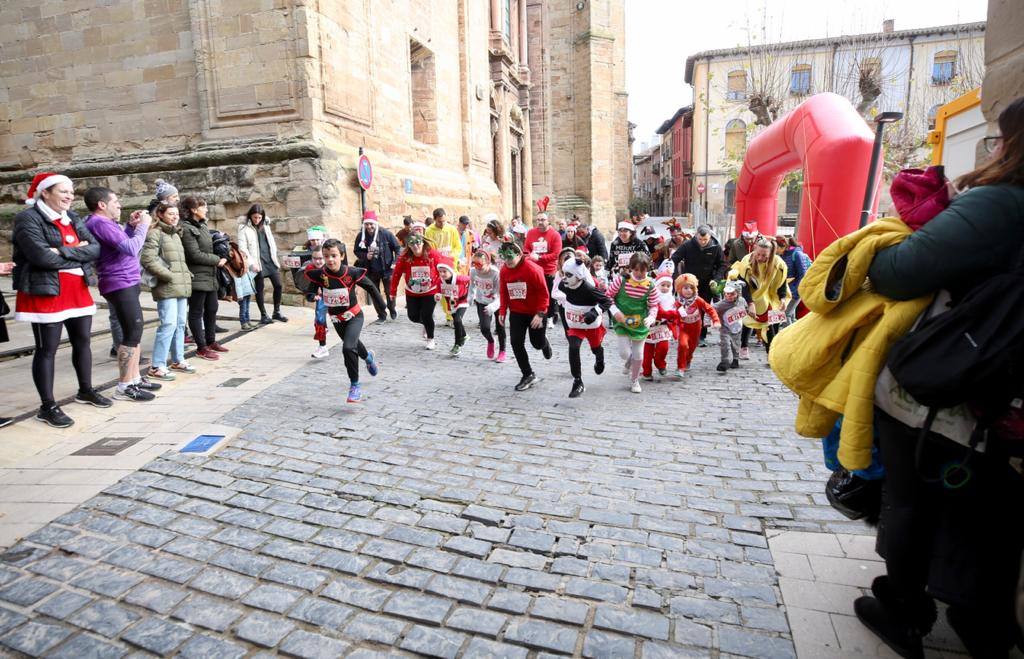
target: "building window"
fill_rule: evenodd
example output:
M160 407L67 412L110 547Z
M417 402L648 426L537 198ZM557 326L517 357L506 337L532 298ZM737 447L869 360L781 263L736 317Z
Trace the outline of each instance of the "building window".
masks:
M934 56L932 74L932 84L937 86L950 84L956 73L956 65L957 55L956 51L940 51Z
M438 141L437 130L438 117L436 91L435 58L431 51L415 40L410 40L411 106L412 110L413 136L416 141L435 145Z
M937 115L943 104L936 104L929 110L927 115L928 129L930 130L934 130L936 126Z
M800 210L800 206L802 194L802 186L798 181L793 181L787 186L786 191L785 213L788 215L798 214Z
M737 70L728 73L727 92L727 100L745 100L747 97L747 74L745 70Z
M725 199L725 213L734 214L736 210L736 185L735 181L730 181L726 183L724 191Z
M746 133L746 123L739 119L733 119L726 124L725 145L726 157L732 159L741 158L745 152L747 134Z
M503 18L502 22L503 28L503 32L506 40L511 44L512 7L512 0L502 0L502 10Z
M806 64L798 64L793 66L791 73L791 79L790 92L791 94L800 96L809 94L811 87L811 66Z

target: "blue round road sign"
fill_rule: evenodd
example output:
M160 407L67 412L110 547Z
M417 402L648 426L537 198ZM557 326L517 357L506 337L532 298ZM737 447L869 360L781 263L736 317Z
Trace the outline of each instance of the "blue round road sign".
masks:
M368 190L371 186L373 177L372 167L367 155L361 155L358 162L357 173L359 184L364 190Z

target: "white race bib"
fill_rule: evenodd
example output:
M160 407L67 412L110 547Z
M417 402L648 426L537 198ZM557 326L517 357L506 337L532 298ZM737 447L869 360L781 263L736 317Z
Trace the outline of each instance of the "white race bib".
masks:
M451 283L441 283L441 293L444 297L454 299L458 296L458 288L457 284Z
M322 289L322 299L325 305L329 307L345 307L349 306L349 288L339 288L337 289Z
M301 265L301 260L299 256L289 254L287 255L279 255L279 260L283 268L298 269Z
M546 239L540 238L533 243L532 248L532 253L536 255L542 255L548 253L548 245Z
M410 275L408 284L411 291L415 293L424 293L430 290L431 286L430 270L430 266L411 266L410 271Z
M697 323L701 319L701 314L696 304L689 307L681 306L678 311L678 312L684 323L689 324Z
M617 263L619 267L628 267L628 265L632 255L631 253L621 253L617 255Z
M650 330L646 340L650 343L654 343L664 341L668 341L672 339L672 334L670 328L666 325L655 325L650 328Z
M786 321L786 315L784 311L770 310L768 312L768 324L778 324L782 323Z
M741 330L742 326L742 319L748 315L745 310L738 307L734 307L726 312L723 317L723 322L731 333L735 333Z
M489 299L493 297L494 291L494 284L493 280L481 280L477 282L477 289L480 296Z
M526 282L508 282L507 287L509 298L513 300L525 300L527 296L527 286Z

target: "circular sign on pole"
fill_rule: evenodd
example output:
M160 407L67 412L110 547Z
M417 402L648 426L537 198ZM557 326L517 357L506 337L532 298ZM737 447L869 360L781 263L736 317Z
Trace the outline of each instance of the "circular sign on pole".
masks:
M706 189L704 182L700 182L697 186L697 190L698 194L704 194L704 193Z
M370 161L366 155L361 155L358 162L357 172L358 182L363 190L367 190L371 187L373 176L372 167Z

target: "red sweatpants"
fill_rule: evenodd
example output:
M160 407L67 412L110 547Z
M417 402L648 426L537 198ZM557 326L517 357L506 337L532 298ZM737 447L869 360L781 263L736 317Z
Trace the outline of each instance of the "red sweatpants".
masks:
M692 358L698 344L702 323L698 322L696 323L684 323L679 333L677 357L677 367L680 371L689 369Z
M660 370L667 369L667 358L669 350L669 340L653 343L645 343L644 348L642 366L643 375L649 377L652 375L652 365Z

